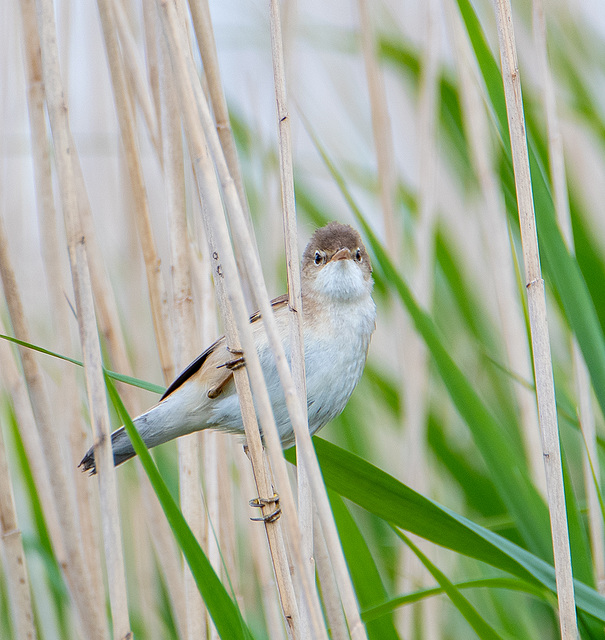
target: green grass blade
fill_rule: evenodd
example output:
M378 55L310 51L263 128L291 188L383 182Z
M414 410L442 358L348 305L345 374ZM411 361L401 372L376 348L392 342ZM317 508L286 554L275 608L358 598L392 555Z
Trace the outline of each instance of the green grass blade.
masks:
M478 612L456 587L404 533L394 527L396 534L404 541L434 578L438 583L454 605L460 612L475 631L480 638L487 640L501 640L501 636L488 624Z
M529 118L527 122L528 127L527 134L539 246L545 273L556 291L568 322L577 339L588 367L595 392L602 410L605 415L605 338L589 291L576 260L568 251L556 221L549 183L539 152L539 134ZM516 203L514 199L514 185L512 175L512 164L503 86L499 66L488 46L479 21L469 0L458 0L458 5L487 89L504 152L507 168L504 189L509 195L507 205L512 218L517 223Z
M501 589L521 592L534 596L539 599L546 600L551 604L556 605L556 599L545 589L522 580L514 578L484 578L453 583L458 590L486 588L491 589ZM418 602L431 597L445 593L444 587L438 586L419 590L394 598L375 607L362 611L362 619L367 622L388 614L402 606Z
M555 573L552 565L508 540L441 505L417 493L394 478L361 458L319 438L313 438L326 486L382 519L400 528L464 555L481 561L531 583L545 586L551 593L556 593ZM576 579L575 584L576 603L578 608L605 623L605 597ZM290 461L295 462L294 452L290 450L285 453Z
M110 371L106 369L105 371L108 376L116 381L125 383L158 394L163 394L166 388L134 377ZM0 334L0 338L18 345L55 358L71 363L83 368L83 362L46 349L42 347L32 344L4 334Z
M368 608L387 599L387 593L369 549L354 519L339 495L330 491L329 496L343 549L359 603L361 608ZM399 638L391 617L384 616L366 624L366 631L369 640L397 640Z
M106 384L108 392L117 412L123 421L126 430L137 454L152 485L177 541L187 561L198 588L219 635L226 640L251 640L253 636L244 621L238 606L231 598L214 571L165 484L149 452L126 410L110 378L106 375Z
M530 549L541 557L550 560L552 556L549 521L547 507L530 480L524 460L514 453L514 449L505 435L505 430L486 407L475 390L475 386L469 381L452 359L442 341L431 317L421 308L353 199L342 177L321 146L317 139L313 138L317 148L355 217L362 227L374 256L374 262L383 274L383 278L396 292L409 313L417 331L424 340L440 375L458 411L469 427L503 501L513 516L521 534Z

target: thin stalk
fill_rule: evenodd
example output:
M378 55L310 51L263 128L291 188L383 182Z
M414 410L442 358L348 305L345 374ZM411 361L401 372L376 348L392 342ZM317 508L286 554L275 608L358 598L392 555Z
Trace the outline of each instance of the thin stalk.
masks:
M437 155L436 138L438 123L439 60L440 46L436 0L430 0L424 4L423 20L424 38L418 105L418 161L419 209L413 244L415 249L410 268L412 272L412 286L418 301L423 308L430 312L433 302L435 258L435 230L437 219L436 185L437 181ZM403 379L405 387L406 409L406 427L404 441L406 480L422 493L430 492L430 474L427 451L427 432L429 377L429 357L426 345L407 320L405 327L408 331L405 342L406 356ZM439 610L435 608L435 602L427 601L418 606L424 633L428 640L440 637L439 625L440 619ZM408 564L409 584L426 586L427 573L424 567L408 549L403 555ZM426 549L426 542L418 539L418 544ZM414 618L408 614L408 621L412 622Z
M193 81L196 77L191 59L186 61L186 80L180 88L183 92L181 108L188 98L195 98L206 138L219 176L235 242L239 246L248 268L256 304L262 315L269 345L274 356L283 389L290 419L299 443L296 451L308 466L315 501L338 576L346 576L348 571L318 463L278 331L254 243L248 232L248 227L232 179L229 174L204 96ZM289 541L311 613L314 637L325 637L317 596L301 554L299 532L294 501L268 394L243 303L235 286L236 282L225 278L225 284L230 283L229 300L236 305L234 315L246 360L246 368L249 375L272 465L280 490L283 518L289 531ZM206 210L217 216L212 231L219 229L226 234L217 241L217 247L225 249L212 256L223 271L232 273L229 262L218 263L219 255L224 260L232 256L220 205L213 209L207 203ZM350 579L343 579L339 586L343 591L340 597L351 602L356 602ZM353 637L365 638L365 628L352 617L350 630ZM204 140L200 139L194 147L200 151L194 157L201 158L206 152ZM189 135L197 124L197 120L192 120ZM192 85L195 91L193 97L188 91Z
M300 261L298 249L292 154L291 123L287 100L285 68L280 9L278 0L270 0L270 24L272 56L278 130L283 227L285 243L290 317L289 322L292 377L303 413L303 420L308 424L303 329L303 316ZM302 459L297 468L299 521L303 558L308 563L311 576L315 573L313 553L313 526L314 512L311 488L306 465ZM309 612L306 607L304 598L300 598L299 605L301 616L301 635L306 638L310 630ZM356 603L352 613L357 612Z
M578 411L579 423L584 434L587 450L583 460L584 475L589 527L595 574L598 587L601 592L605 594L605 543L603 525L603 515L601 511L590 462L592 461L596 478L600 478L594 413L592 407L590 378L587 367L576 339L571 335L571 344L574 382L578 399ZM556 105L553 79L548 61L546 23L542 0L533 0L533 33L542 85L542 90L548 138L549 165L553 187L555 212L564 238L571 253L575 252L567 185L562 139Z
M59 66L54 10L51 0L38 0L37 5L38 26L41 44L43 76L46 90L47 109L53 137L60 190L76 303L91 416L95 434L97 466L98 472L110 600L115 638L130 638L123 559L118 518L117 495L110 439L109 416L106 400L101 354L95 318L93 299L87 262L85 238L82 234L77 205L76 184L71 154L72 139L69 128L68 111L64 96ZM100 630L93 630L94 637Z
M241 204L245 211L249 232L253 235L253 228L235 143L222 83L215 41L210 12L207 0L189 0L189 6L193 25L203 66L203 78L206 82L204 93L209 96L216 128L231 177L234 180ZM251 288L248 278L245 264L237 246L234 246L235 255L245 295L247 302L251 297Z
M258 579L258 583L263 605L263 611L267 628L267 636L272 640L283 640L286 634L279 603L277 588L273 572L271 568L267 547L264 543L262 530L253 522L246 522L245 536L249 543L249 547L258 550L250 555ZM251 495L255 489L249 472L250 467L243 455L237 455L235 460L239 470L240 480L240 490L243 495Z
M293 428L299 443L297 451L308 467L315 501L336 569L339 576L347 576L347 567L316 456L291 375L281 339L278 332L254 242L248 233L248 228L234 184L227 167L206 101L194 80L196 76L192 62L189 58L186 62L186 81L181 89L184 97L195 98L206 138L219 176L234 238L247 265L256 304L262 315L269 345L274 356L286 400L286 405ZM246 359L246 366L255 395L258 410L273 469L279 485L285 523L289 530L292 550L313 620L313 633L318 637L325 637L325 630L321 621L317 596L301 554L299 534L292 490L288 481L287 471L260 364L243 304L233 281L229 298L236 310L234 314ZM338 585L345 592L343 598L353 602L355 598L350 579L345 579ZM218 216L213 231L220 226L223 234L222 208L206 206L206 210ZM365 628L351 619L351 636L365 638ZM225 236L220 239L221 246L232 256L225 227ZM199 152L205 153L204 139L199 139ZM185 93L192 85L195 91L193 97ZM224 263L221 270L228 271L229 263ZM212 256L218 262L221 251ZM196 126L198 121L191 121L191 125ZM186 102L182 98L181 107Z
M116 32L113 5L111 0L98 0L98 5L109 64L119 125L133 196L135 218L145 265L156 341L164 378L167 383L173 379L175 374L169 338L170 332L170 324L167 305L167 297L151 226L148 201L136 136L133 109L126 80Z
M7 589L12 607L14 628L18 638L32 640L37 637L34 623L29 581L21 533L19 529L12 485L1 426L0 424L0 538L4 561L3 565L6 576Z
M183 150L180 119L174 115L178 113L178 105L170 72L170 64L166 51L161 51L160 75L163 164L167 197L167 215L169 224L172 285L172 296L174 351L174 360L177 370L182 370L197 354L196 322L191 291L185 194ZM205 537L204 512L199 486L200 466L200 434L194 433L177 439L179 467L179 492L181 508L190 528L202 545ZM187 617L187 638L193 640L205 637L206 617L202 599L189 567L184 562L183 571Z
M83 622L87 617L87 608L91 609L87 619L92 619L94 611L100 625L104 616L99 602L95 602L90 584L85 578L85 563L81 547L72 488L72 480L68 477L60 440L57 434L61 432L55 424L45 381L33 351L25 348L18 348L31 404L43 449L42 457L47 468L61 529L61 534L66 554L64 567L71 594L78 609L78 613ZM8 243L2 222L0 220L0 274L12 326L16 337L26 342L30 342L29 331L15 276L8 252Z
M545 291L541 273L526 135L525 130L520 80L512 21L512 14L509 0L498 0L496 4L496 16L514 171L523 251L538 405L553 543L561 636L563 640L575 640L578 634L576 617L573 579L565 503L565 497L549 336L547 321Z
M230 122L226 99L224 93L210 12L207 0L189 0L192 21L200 53L217 130L229 169L230 174L235 182L242 206L247 208L247 201L234 138Z
M249 384L253 383L258 401L258 410L264 433L269 433L271 426L277 438L275 423L265 428L273 419L269 399L249 324L242 291L238 285L235 261L231 247L214 168L199 121L199 105L205 103L195 72L188 48L184 46L184 38L173 2L160 0L158 4L179 95L181 111L187 135L199 192L203 199L203 222L212 258L212 271L216 275L217 297L223 316L228 344L231 349L240 349L240 337L246 359L246 368L234 371L234 378L239 398L249 451L259 495L264 498L272 496L273 490L263 457L255 410ZM298 628L298 615L289 568L281 535L281 521L265 523L286 621L294 633ZM273 505L261 507L262 514L268 515Z
M487 113L475 78L474 59L470 51L470 45L463 29L460 14L454 0L447 0L446 6L449 16L449 24L452 31L457 69L461 84L463 122L469 142L471 161L478 179L482 198L479 223L486 255L491 287L495 293L497 309L507 358L511 370L523 380L532 380L531 360L527 340L521 338L527 334L523 312L518 296L518 290L504 206L490 151L490 133ZM546 496L546 490L535 394L521 383L515 383L513 387L519 409L525 453L533 482L542 494Z
M120 43L123 53L122 57L125 64L125 70L144 118L151 141L158 154L161 154L159 143L158 121L150 92L144 82L145 75L143 71L143 63L140 59L137 46L130 28L124 6L121 2L113 2L115 21ZM149 12L143 11L144 15Z
M395 215L395 204L397 181L392 132L383 73L378 60L377 43L369 0L358 0L361 39L371 113L373 137L377 164L377 173L385 242L391 256L398 261L401 241L401 226Z
M318 578L321 585L322 593L322 599L324 604L327 621L332 640L348 640L349 636L345 617L339 597L339 591L327 548L318 518L314 518L314 547Z
M28 84L27 96L38 216L41 231L40 236L46 283L46 288L49 294L50 313L59 351L67 354L71 347L69 307L65 301L66 279L62 265L62 258L53 193L50 150L44 102L45 98L42 77L42 66L34 3L30 0L21 4L26 75ZM74 457L86 447L87 435L79 414L79 399L74 368L63 368L59 392L63 401L58 408L57 423L64 426L63 433L70 441L71 465L71 483L75 485L76 498L79 516L78 527L88 581L91 586L94 602L101 604L104 597L98 531L93 514L93 485L87 482L77 481L73 478L79 461ZM49 502L48 509L55 507L54 502Z

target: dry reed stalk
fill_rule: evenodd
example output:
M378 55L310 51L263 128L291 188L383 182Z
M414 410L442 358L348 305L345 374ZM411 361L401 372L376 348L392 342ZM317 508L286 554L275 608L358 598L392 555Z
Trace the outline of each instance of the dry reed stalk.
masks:
M28 575L21 535L18 524L13 492L1 425L0 426L0 535L2 555L4 560L3 565L6 578L7 589L13 613L12 620L17 637L27 640L32 640L37 637L34 622Z
M314 518L314 549L318 578L321 585L322 595L328 627L331 640L348 640L349 637L347 628L346 619L339 599L338 588L330 560L329 555L318 518Z
M137 46L129 25L125 9L121 2L113 2L116 29L119 37L119 42L123 52L121 57L124 61L126 73L130 84L134 90L134 94L141 109L149 134L152 143L158 155L160 154L158 121L150 92L144 81L145 75L143 71L144 66L140 58Z
M588 519L594 568L597 585L601 592L605 592L605 543L603 525L603 518L593 476L593 469L596 477L600 479L600 467L597 452L597 445L594 413L592 409L591 387L589 372L576 339L571 335L571 345L574 381L578 400L578 413L579 423L584 435L587 450L583 460ZM554 204L558 222L569 251L575 253L565 167L563 145L556 105L554 84L548 59L546 24L542 0L533 0L533 37L538 59L538 67L542 85L542 93L547 127L549 164L554 195Z
M542 434L542 441L553 544L561 636L563 640L575 640L578 634L575 607L574 588L565 504L565 497L550 347L544 284L541 273L526 135L519 73L510 4L509 0L498 0L496 7L496 16L514 171L522 241L536 384L539 418Z
M431 0L424 5L423 19L424 43L423 48L417 114L418 122L417 148L419 172L418 188L419 208L413 244L415 248L410 267L412 271L411 283L417 299L422 307L430 311L433 299L435 260L435 231L437 220L436 186L438 164L436 142L438 103L440 40L438 30L439 13L436 0ZM406 482L422 493L429 493L431 472L429 468L427 450L427 433L429 378L429 357L426 345L408 321L404 326L407 331L405 342L405 365L403 377L406 403L406 428L404 437L405 475ZM440 637L439 624L440 616L434 599L429 599L415 606L422 619L423 632L428 640ZM406 546L401 554L408 566L405 579L408 585L416 589L427 584L427 572L414 554ZM409 632L416 616L402 611ZM424 539L416 541L424 550L428 549Z
M110 439L109 417L105 394L102 360L94 312L94 306L87 261L85 240L81 230L77 204L77 189L71 153L72 145L67 106L64 96L59 65L54 10L52 0L37 0L37 13L48 114L54 143L56 163L76 302L91 417L95 434L97 467L98 472L110 600L115 638L131 638L128 618L124 569L119 526L115 477ZM103 621L98 628L92 629L90 637L96 637L105 625ZM61 472L55 468L52 475ZM86 576L82 576L86 585Z
M490 154L490 134L488 118L474 72L474 61L458 9L453 0L448 0L446 4L450 29L453 35L456 65L462 88L462 112L465 131L469 141L471 161L479 183L483 203L479 223L486 254L491 287L495 293L496 305L508 363L511 370L523 379L532 380L531 359L526 339L522 339L526 332L522 308L518 299L517 286L504 205ZM525 453L533 482L542 494L546 496L546 490L535 394L523 385L515 383L513 388L519 409Z
M210 97L216 127L226 160L229 168L229 172L236 185L241 204L245 211L249 232L254 233L238 159L236 148L221 80L220 71L209 7L207 0L189 0L189 6L193 25L203 66L204 94ZM236 245L234 251L246 301L251 301L251 287L249 282L245 264ZM180 15L187 15L184 11ZM186 0L178 0L184 3Z
M145 53L144 58L147 69L147 75L154 109L156 118L156 122L160 123L161 119L161 108L159 70L159 48L158 43L161 38L161 34L158 30L158 25L157 12L154 10L143 10L143 31L145 43ZM156 151L159 158L163 158L163 154L161 137L158 131L158 146Z
M223 570L230 579L230 583L236 599L240 599L240 586L236 560L236 527L234 509L233 483L229 466L233 456L231 445L236 444L227 435L214 432L206 432L202 435L204 447L204 463L203 472L206 492L208 543L208 557L219 576ZM206 251L195 255L194 261L202 270L198 278L197 294L200 309L204 310L200 315L200 332L203 344L210 344L218 332L216 312L210 311L216 309L209 257ZM212 634L216 633L216 629L212 625Z
M136 601L131 603L131 610L136 606L140 616L141 622L144 626L145 636L153 640L163 640L163 628L162 613L157 604L157 577L155 571L155 561L153 543L146 527L140 525L146 521L146 507L138 497L129 501L127 516L129 522L125 520L124 530L130 529L137 532L130 541L131 549L127 551L127 555L131 557L132 565L134 569L134 580L131 579L131 589L136 592Z
M195 131L198 122L193 111L189 115L192 119L188 121L189 135L199 136L194 145L196 158L206 161L205 135L217 168L235 242L239 247L247 267L257 307L262 314L269 344L274 356L286 400L286 404L294 431L297 437L299 458L307 465L317 507L336 570L346 611L350 614L350 630L353 638L365 638L365 630L360 619L352 586L320 470L276 325L258 258L233 181L229 173L207 105L197 83L191 58L179 63L183 66L180 90L182 94L181 105L183 109L188 99L195 98L204 133ZM282 508L294 559L311 614L313 634L317 637L325 637L325 629L322 624L318 597L302 555L294 500L269 399L245 310L243 298L239 296L235 281L225 278L225 284L232 286L228 298L235 307L234 317L246 357L246 367L257 402L257 406L272 465L280 491ZM207 206L207 212L216 215L214 233L220 224L225 235L217 239L218 252L213 256L218 262L218 255L224 261L232 256L218 198L214 207ZM216 189L214 173L209 171L210 182L206 187ZM230 268L230 260L220 266L226 272L237 273ZM173 32L171 46L178 46L178 39ZM198 172L198 179L205 178L204 174ZM171 5L163 4L165 9ZM173 68L176 72L174 57Z
M227 105L222 84L214 35L209 8L207 0L189 0L189 6L200 53L217 130L230 173L236 185L242 206L247 209L247 201L235 143L229 117Z
M196 169L208 161L208 143L221 184L235 245L238 245L247 268L257 307L262 315L269 345L274 356L285 397L290 419L298 442L297 452L308 468L316 504L338 577L341 596L351 617L350 622L351 636L365 638L365 630L360 620L353 590L320 470L276 325L258 257L233 180L229 173L207 104L197 82L192 59L183 57L185 53L179 43L177 27L171 15L170 3L165 2L162 6L171 25L165 32L170 40L170 49L174 48L173 69L179 78L179 90L181 94L181 107L186 118L188 134L195 150L192 154L196 159ZM270 402L248 320L243 298L235 279L224 278L229 300L235 309L233 315L246 357L246 368L257 402L257 407L274 472L280 489L281 502L294 560L311 613L313 633L318 637L325 637L325 629L322 623L317 593L302 557L295 505ZM231 261L232 253L219 196L214 173L209 167L208 173L195 171L201 186L200 191L206 194L206 212L212 216L213 226L207 233L214 233L217 251L213 253L213 258L222 271L237 274L235 266ZM195 99L197 110L191 109L186 102ZM212 195L214 201L210 207L208 195ZM199 130L198 116L204 131Z
M41 57L33 3L21 5L28 15L23 17L22 24L24 30L25 64L28 87L27 94L29 120L31 133L36 199L41 232L41 245L47 290L49 294L50 310L54 334L57 338L57 348L60 353L69 353L71 346L69 308L64 299L65 281L63 270L52 183L50 150L47 143L48 135L44 105L44 88L42 80ZM79 515L80 535L89 580L95 602L102 602L104 592L100 561L99 537L93 516L93 486L81 480L74 482ZM78 411L79 401L74 369L63 368L60 385L60 396L64 401L58 409L62 414L58 419L59 424L65 425L70 442L72 477L76 472L78 452L85 450L87 435Z
M3 383L11 398L16 419L29 463L31 468L37 492L44 509L45 520L57 562L64 569L67 565L66 554L57 507L53 493L49 470L44 455L44 448L35 421L31 404L23 378L14 360L11 348L6 341L0 339L0 359L2 363L1 372ZM6 330L0 318L0 332L6 335Z
M145 473L140 469L139 478L141 501L145 508L145 521L156 552L156 556L166 583L168 596L176 623L179 638L185 638L187 625L186 621L187 617L184 588L182 576L181 555L177 547L173 533L155 493Z
M263 606L262 608L267 628L267 636L272 640L283 640L286 635L284 622L278 598L275 597L278 593L275 578L271 567L269 554L261 528L254 522L248 521L244 524L245 528L244 535L251 549L255 549L255 553L249 555L256 573ZM249 462L243 455L235 455L234 460L239 472L240 482L240 493L244 496L252 495L255 490ZM292 634L287 635L291 638Z
M395 206L397 179L391 125L383 74L379 63L376 38L374 30L373 19L368 0L358 0L361 39L370 107L374 145L376 154L378 182L385 241L390 254L396 261L400 261L401 226L395 215Z
M289 305L289 323L292 377L302 410L304 422L308 425L303 329L303 317L300 260L298 250L291 133L291 123L287 100L284 54L280 10L278 0L270 0L270 30L278 131L282 211L286 258ZM298 513L303 559L309 566L310 575L315 574L315 564L313 556L313 526L314 512L312 494L306 463L302 458L297 465L298 495ZM306 608L304 598L299 598L299 607L301 614L301 636L307 637L310 630L309 613Z
M185 39L182 34L174 3L160 0L158 4L179 94L181 111L190 149L200 196L204 199L203 221L212 257L212 270L216 275L217 296L223 316L228 344L231 349L240 350L240 336L246 358L246 370L241 369L234 372L234 378L239 397L250 457L252 464L260 497L270 497L273 493L262 454L262 446L250 389L250 381L259 393L258 409L263 427L273 419L268 396L250 328L242 291L238 285L234 254L231 247L214 168L199 121L199 106L206 106L188 48L182 45ZM281 536L280 521L265 523L279 588L285 619L292 630L298 630L298 614L289 569ZM266 505L261 508L263 515L269 515L272 505ZM275 422L271 426L277 439ZM214 125L210 124L211 131L216 135Z
M174 365L171 354L172 350L170 344L170 322L167 305L167 297L150 221L148 202L136 137L133 108L129 94L116 32L112 0L97 0L108 58L116 108L123 147L126 158L133 196L134 212L146 271L150 302L158 352L165 382L169 383L174 377Z
M104 617L100 602L95 602L93 592L85 574L86 566L83 556L72 487L72 480L68 478L58 435L61 431L54 425L53 414L44 379L33 351L23 347L18 348L34 417L40 434L40 441L43 448L39 457L43 460L42 464L47 468L55 506L60 521L62 541L65 546L64 569L71 593L83 623L86 624L86 617L92 619L96 612L98 625ZM31 342L28 328L15 276L8 253L8 244L3 224L0 220L0 275L15 337L27 342Z
M172 308L174 351L174 360L177 370L182 370L198 353L196 326L191 288L189 262L189 246L186 217L183 148L181 138L181 124L178 116L178 105L170 72L170 64L164 46L160 54L160 85L163 161L170 240L170 252L172 283ZM200 438L198 432L177 439L179 469L179 493L182 512L197 539L202 546L205 540L204 511L199 489L200 465ZM201 596L189 567L184 562L183 571L187 617L187 637L191 640L206 637L206 627L205 610Z

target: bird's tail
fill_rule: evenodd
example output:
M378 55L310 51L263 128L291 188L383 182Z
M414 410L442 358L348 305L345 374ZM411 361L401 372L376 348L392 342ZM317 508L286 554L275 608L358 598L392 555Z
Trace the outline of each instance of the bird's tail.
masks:
M153 407L145 413L133 419L134 425L148 448L151 448L180 436L194 431L198 428L187 423L179 411L180 403L173 402L172 395ZM131 440L123 426L112 433L111 438L114 462L116 466L130 459L136 455ZM92 475L96 473L95 451L93 446L88 451L79 465L85 472L89 471Z
M123 426L111 434L111 440L113 453L114 465L116 466L130 459L136 455L133 445L124 427ZM91 475L96 474L95 446L93 446L88 451L78 466L85 472L89 470Z

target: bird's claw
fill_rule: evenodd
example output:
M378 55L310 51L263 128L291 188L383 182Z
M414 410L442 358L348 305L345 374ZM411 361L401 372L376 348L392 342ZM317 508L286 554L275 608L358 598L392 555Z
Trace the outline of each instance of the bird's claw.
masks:
M233 371L245 366L245 359L242 350L227 347L227 350L236 357L218 366L217 368L225 367L229 370Z
M281 509L279 506L279 495L275 493L269 498L263 498L259 497L249 501L249 505L252 507L260 508L274 504L275 508L272 512L258 517L251 517L251 521L258 521L266 523L275 523L279 518L281 514Z

